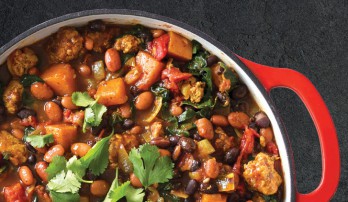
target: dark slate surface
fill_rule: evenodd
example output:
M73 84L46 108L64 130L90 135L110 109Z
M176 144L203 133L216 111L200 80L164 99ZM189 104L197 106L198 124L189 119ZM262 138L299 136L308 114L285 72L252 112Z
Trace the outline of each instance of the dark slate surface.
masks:
M285 1L273 0L257 1L253 0L239 1L174 1L133 1L129 0L119 1L70 0L58 1L39 1L35 0L27 1L0 0L0 47L22 32L46 20L65 14L82 10L102 8L122 8L142 10L163 15L185 22L217 39L237 54L250 59L256 62L273 66L288 67L303 73L313 82L323 97L332 115L337 128L340 145L342 167L340 185L332 201L347 201L348 191L348 147L347 143L348 93L348 48L348 0L299 0ZM319 143L313 124L307 111L299 99L293 92L283 89L272 90L272 97L286 125L294 152L297 172L298 187L301 192L310 192L319 184L321 175L321 164Z

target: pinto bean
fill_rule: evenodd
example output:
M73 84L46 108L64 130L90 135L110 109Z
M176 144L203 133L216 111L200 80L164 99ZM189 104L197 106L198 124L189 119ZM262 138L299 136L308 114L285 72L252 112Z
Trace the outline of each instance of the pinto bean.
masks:
M207 118L200 118L202 119L198 119L195 123L197 127L198 134L202 137L211 140L214 136L214 132L212 124Z
M54 102L50 101L48 103L47 101L44 107L44 110L47 116L50 120L54 122L58 122L62 120L63 116L63 112L59 105Z
M28 186L34 184L34 180L35 181L32 173L28 166L21 166L18 171L19 175L20 178L23 183Z
M130 130L130 134L135 135L136 135L140 134L143 130L141 126L135 126Z
M117 50L113 48L109 48L105 53L105 63L107 67L107 68L110 72L114 72L120 69L121 67L121 61L120 56Z
M65 151L63 146L59 144L52 146L46 153L44 156L44 160L49 163L52 162L53 157L56 156L63 156Z
M183 111L182 107L177 105L176 103L172 103L170 106L170 111L173 116L178 116L183 113Z
M155 145L158 147L162 148L166 148L170 146L170 141L167 139L163 137L155 137L157 138L153 138L150 142L150 144Z
M229 123L226 117L222 115L213 115L210 120L211 120L211 121L214 125L219 126L225 127L229 125Z
M94 180L90 187L90 191L93 195L98 197L102 197L106 195L110 187L109 183L104 180L96 180L95 182Z
M65 96L63 97L62 98L61 103L64 108L72 110L77 109L79 108L72 102L72 100L71 96Z
M38 175L42 180L44 182L48 182L48 174L45 172L48 166L49 165L45 162L43 161L39 161L41 162L36 163L35 168L35 170Z
M249 125L249 119L250 119L248 115L243 112L231 112L228 116L228 121L232 127L239 129L244 129L244 127Z
M71 152L75 155L81 157L85 156L87 153L91 148L91 146L85 143L75 143L73 144L72 144L71 148Z
M86 36L85 38L85 42L84 45L87 50L92 50L94 45L94 41L89 37Z
M129 103L127 102L119 106L119 109L122 117L125 118L130 118L132 114L132 111Z
M30 88L31 94L36 98L40 100L47 100L52 98L54 94L51 88L45 83L40 82L36 82L32 84Z
M91 68L87 65L85 64L81 64L78 68L78 70L79 74L80 74L84 77L88 77L90 76L92 71L91 72Z
M140 188L143 186L141 182L137 176L136 177L134 173L131 173L130 176L130 180L131 184L135 187Z
M154 99L154 95L149 91L147 91L142 93L136 98L135 103L135 105L136 109L141 110L145 110L152 106Z
M22 140L20 139L22 139L24 135L24 131L20 129L12 129L11 131L12 135L18 139Z
M204 167L205 173L209 178L213 178L213 179L217 177L219 173L219 166L215 158L211 158L213 159L210 159L204 163Z

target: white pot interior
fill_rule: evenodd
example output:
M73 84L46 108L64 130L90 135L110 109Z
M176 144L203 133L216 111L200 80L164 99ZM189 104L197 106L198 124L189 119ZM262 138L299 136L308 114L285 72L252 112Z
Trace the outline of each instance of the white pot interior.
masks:
M205 49L216 55L226 64L237 72L241 79L248 87L251 94L262 111L263 109L270 118L272 124L275 137L279 150L280 155L282 160L282 164L284 175L285 186L284 193L284 201L291 202L291 182L290 167L288 159L291 157L287 153L284 139L274 114L271 109L266 100L256 85L238 64L219 49L209 42L195 34L177 26L163 21L140 16L117 14L99 14L97 15L90 15L71 19L48 26L23 39L5 51L0 57L0 64L4 63L9 54L16 49L32 44L48 36L57 31L60 27L67 26L81 26L92 20L101 19L107 22L117 24L141 24L148 27L157 28L174 31L190 39L194 39L202 44Z

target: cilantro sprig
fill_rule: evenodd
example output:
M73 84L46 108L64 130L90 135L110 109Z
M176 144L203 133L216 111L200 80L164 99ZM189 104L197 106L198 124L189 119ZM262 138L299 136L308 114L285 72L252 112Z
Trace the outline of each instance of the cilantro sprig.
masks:
M174 165L171 160L168 156L163 156L161 157L157 147L149 144L145 144L136 149L134 148L130 151L129 158L133 164L134 169L134 173L139 179L144 187L147 188L151 185L157 183L161 183L168 182L173 176L173 171Z
M136 202L143 201L144 195L145 197L144 189L140 188L136 189L131 186L130 181L127 181L120 185L118 181L118 169L116 169L116 175L114 180L109 190L105 199L104 198L104 202L116 202L122 198L126 196L127 202Z
M97 101L90 97L88 93L86 92L74 92L72 95L72 101L76 106L85 107L86 107L85 112L83 128L83 132L86 132L86 127L90 127L97 126L101 123L103 114L107 111L107 109L104 105L97 103Z
M29 142L33 147L41 148L49 144L54 142L54 138L53 134L47 134L45 135L28 135L25 139L25 141Z

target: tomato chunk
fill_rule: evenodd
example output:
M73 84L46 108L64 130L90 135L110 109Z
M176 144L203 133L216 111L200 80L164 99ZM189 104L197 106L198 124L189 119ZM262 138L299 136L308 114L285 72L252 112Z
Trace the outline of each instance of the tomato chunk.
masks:
M27 202L28 200L25 194L25 190L24 189L21 185L20 183L17 183L11 186L5 187L4 188L4 197L6 202Z
M140 90L148 90L154 83L160 79L160 77L164 64L157 60L150 54L146 52L142 51L139 51L136 57L136 65L140 67L142 72L142 75L141 75L139 80L136 82L135 86Z
M167 34L165 34L159 37L154 39L149 45L149 49L151 50L151 54L158 60L160 61L161 60L167 55L168 51L169 35Z
M173 92L177 93L179 92L179 88L177 84L179 82L183 80L185 80L191 77L193 75L189 73L184 73L179 70L181 69L174 67L170 67L172 68L168 68L162 71L161 79L164 80L165 86L167 88Z

